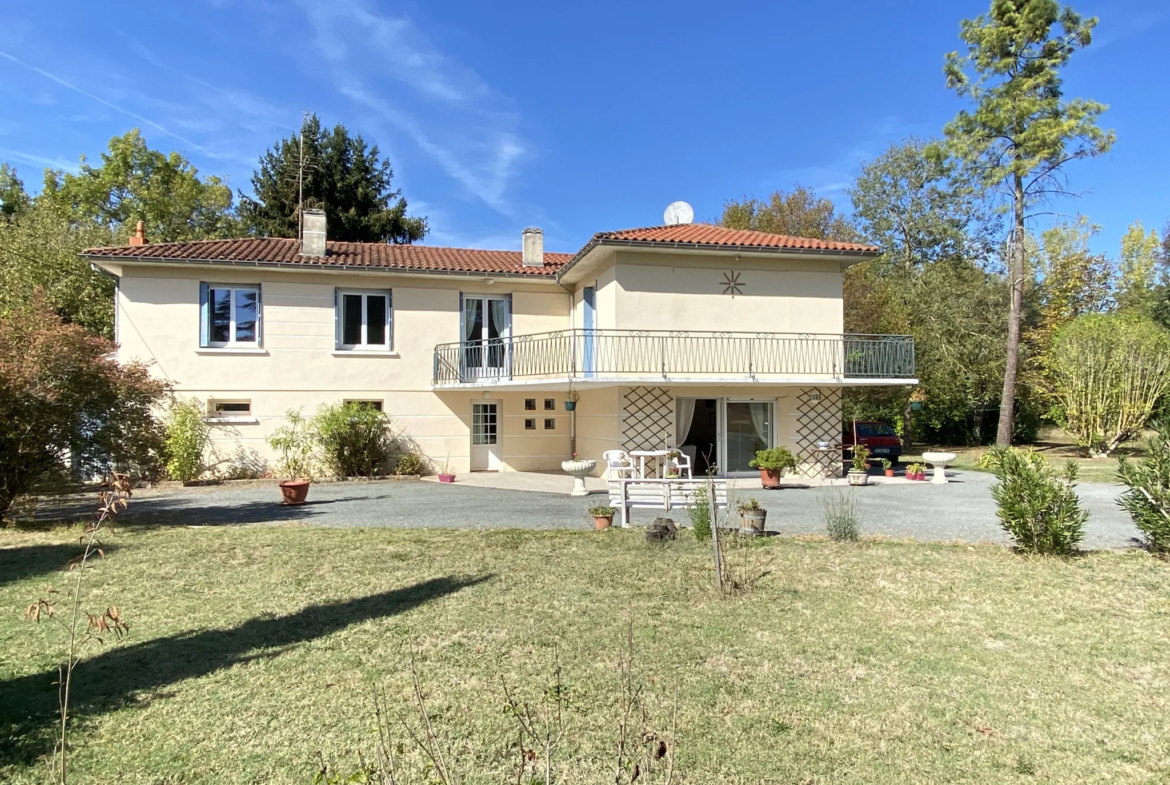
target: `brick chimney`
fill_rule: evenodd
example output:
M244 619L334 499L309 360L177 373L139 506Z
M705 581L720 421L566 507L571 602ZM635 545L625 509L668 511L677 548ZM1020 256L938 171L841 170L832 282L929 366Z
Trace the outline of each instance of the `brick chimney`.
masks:
M527 267L544 267L543 232L538 228L525 228L522 234L522 266Z
M301 255L322 257L327 255L326 241L327 237L327 224L325 211L319 209L304 209L302 216L302 244Z
M147 244L147 242L144 231L145 227L144 221L137 221L135 232L129 239L129 246L141 246Z

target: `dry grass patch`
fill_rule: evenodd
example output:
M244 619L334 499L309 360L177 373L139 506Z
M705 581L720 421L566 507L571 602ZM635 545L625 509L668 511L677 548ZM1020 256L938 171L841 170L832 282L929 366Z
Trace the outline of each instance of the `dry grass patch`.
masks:
M612 782L620 653L631 624L650 713L663 725L678 691L678 767L686 782L1153 782L1169 777L1170 577L1166 564L1141 553L1100 553L1069 561L1019 558L1000 548L771 538L761 544L772 572L753 593L720 600L709 591L709 548L687 537L666 545L646 545L638 532L455 532L252 527L210 529L122 530L89 580L94 597L120 606L133 625L127 641L92 654L77 670L76 712L87 741L72 757L78 782L308 782L320 751L328 762L350 767L373 750L372 687L384 684L393 711L409 717L409 651L413 646L437 727L470 783L503 783L514 766L515 726L505 712L500 678L529 700L547 684L555 643L572 701L557 758L561 782ZM21 613L68 556L68 531L0 533L0 781L43 782L38 757L50 749L55 695L51 682L59 642L51 627L24 622Z

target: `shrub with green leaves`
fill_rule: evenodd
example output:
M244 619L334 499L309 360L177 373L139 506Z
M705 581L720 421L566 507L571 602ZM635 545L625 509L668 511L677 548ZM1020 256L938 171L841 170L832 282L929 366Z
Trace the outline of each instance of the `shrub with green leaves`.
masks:
M204 404L196 398L185 400L175 399L170 406L165 426L166 471L172 479L185 483L197 480L206 470L205 455L209 440L210 428L206 422Z
M299 409L291 409L286 412L284 424L275 430L267 440L269 446L281 455L275 468L278 476L288 480L311 480L314 474L316 445L314 433Z
M712 534L709 497L706 485L699 485L693 494L692 505L688 509L688 513L696 539L701 542L705 542L711 539Z
M1030 450L1006 447L999 454L994 471L999 482L990 489L998 507L997 514L1003 527L1011 536L1020 550L1029 553L1051 555L1071 555L1078 551L1089 513L1082 509L1075 491L1077 464L1072 461L1067 461L1061 477L1050 465L1044 456Z
M424 468L423 461L420 455L416 453L404 453L398 457L395 469L397 475L422 475Z
M348 402L321 407L311 423L322 452L326 468L336 476L347 477L367 477L381 474L387 471L393 443L389 416L371 406L358 402Z
M750 467L776 472L781 475L788 470L794 470L798 464L791 451L784 447L773 448L757 451L754 459L749 462Z
M1122 481L1128 488L1119 498L1119 503L1131 516L1135 524L1145 537L1147 547L1154 552L1162 554L1170 553L1170 421L1162 420L1155 424L1156 433L1147 440L1147 457L1134 461L1119 455L1119 474Z

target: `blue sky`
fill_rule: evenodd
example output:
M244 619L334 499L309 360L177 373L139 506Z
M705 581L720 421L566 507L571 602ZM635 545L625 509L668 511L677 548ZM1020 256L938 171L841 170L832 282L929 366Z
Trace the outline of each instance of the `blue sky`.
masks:
M96 157L112 136L140 126L152 147L184 152L203 173L224 175L247 193L256 158L278 138L296 132L304 109L361 132L389 155L412 211L431 218L429 244L518 249L522 227L542 226L548 250L575 251L596 231L659 224L666 204L679 198L693 204L698 221L717 217L725 200L804 184L848 207L845 190L863 163L906 135L935 135L963 104L944 88L944 53L959 48L959 20L986 11L987 0L893 2L611 2L565 3L209 0L205 2L2 2L0 12L0 160L14 163L29 186L38 187L44 166L75 167L79 154ZM1115 255L1120 236L1134 219L1161 231L1170 215L1166 39L1170 16L1165 0L1076 1L1077 11L1101 18L1094 45L1075 56L1067 74L1067 93L1108 103L1104 125L1118 132L1114 152L1070 169L1072 187L1084 196L1052 205L1061 213L1083 212L1103 228L1096 249Z

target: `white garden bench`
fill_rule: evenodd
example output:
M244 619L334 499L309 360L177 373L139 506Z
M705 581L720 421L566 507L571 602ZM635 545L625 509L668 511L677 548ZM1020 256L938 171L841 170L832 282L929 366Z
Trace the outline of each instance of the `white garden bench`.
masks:
M694 495L697 490L707 485L708 479L670 478L636 478L614 477L608 483L610 506L621 510L621 524L623 528L629 528L629 509L635 507L669 510L676 507L687 508L694 506ZM727 509L727 479L717 478L712 480L716 506L720 509Z

